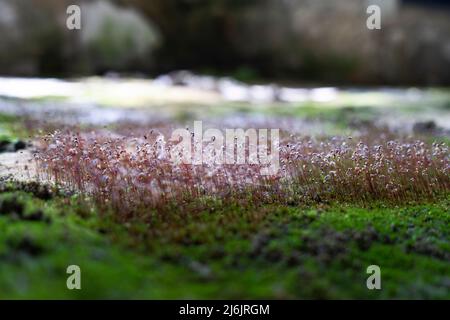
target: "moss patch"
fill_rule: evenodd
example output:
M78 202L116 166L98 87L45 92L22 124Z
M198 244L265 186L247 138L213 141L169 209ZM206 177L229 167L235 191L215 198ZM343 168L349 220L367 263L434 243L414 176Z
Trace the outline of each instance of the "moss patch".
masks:
M450 298L450 231L449 200L443 200L439 203L392 207L377 205L367 208L344 205L317 206L313 208L282 206L269 206L246 208L236 206L224 207L219 203L193 217L171 216L161 220L138 221L120 224L105 213L101 214L88 207L82 207L76 197L54 195L46 201L24 191L10 191L0 194L0 298L225 298ZM382 291L371 291L366 289L366 267L372 264L380 265L382 273ZM66 289L66 267L72 264L80 265L82 272L82 291Z

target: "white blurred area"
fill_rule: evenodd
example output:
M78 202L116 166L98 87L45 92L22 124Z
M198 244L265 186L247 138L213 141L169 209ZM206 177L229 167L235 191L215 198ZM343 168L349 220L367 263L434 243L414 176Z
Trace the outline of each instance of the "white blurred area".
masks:
M0 96L23 99L35 99L43 97L67 97L76 96L81 94L80 85L79 83L69 82L61 80L55 79L24 78L0 78Z
M148 101L165 102L206 103L233 102L258 103L277 103L318 102L331 102L338 98L339 90L333 87L305 88L284 87L274 84L247 84L228 77L220 78L196 75L184 71L170 75L165 75L152 79L124 79L108 77L104 78L94 77L70 81L57 79L35 78L16 78L0 77L0 96L20 99L59 98L66 98L72 101L89 102L95 102L102 97L112 101L114 97L120 103L128 99L130 106L136 103Z
M285 103L295 103L308 101L317 102L329 102L338 98L339 89L333 87L313 88L303 88L285 87L275 84L248 84L229 77L220 77L216 78L211 76L196 75L188 71L178 71L167 75L163 75L156 78L153 83L163 87L168 87L181 86L218 93L223 101L236 102L261 103L274 103L278 102Z
M275 83L259 84L248 84L229 77L215 77L207 75L198 75L188 71L176 71L152 79L138 78L123 78L116 74L111 74L104 77L91 77L68 80L45 78L32 78L0 77L0 97L20 99L68 101L72 103L93 104L115 107L149 107L181 104L182 105L205 105L213 107L222 104L233 103L253 105L254 107L284 104L298 106L317 105L335 107L362 106L383 107L388 108L396 106L416 104L423 107L437 99L444 103L449 100L448 92L428 89L379 87L375 88L338 87L307 87L283 86Z
M413 128L416 123L425 123L430 120L439 128L450 130L450 115L445 108L450 100L450 93L444 89L404 88L382 87L372 88L342 87L286 87L275 83L261 84L248 84L229 77L215 77L207 75L198 75L188 71L176 71L152 79L134 78L122 78L116 74L111 74L105 77L92 77L69 80L37 78L16 78L0 77L0 112L19 114L23 111L33 114L51 110L53 117L61 113L60 123L66 121L68 112L78 116L68 120L96 124L106 124L125 119L137 123L145 121L150 113L153 120L161 117L175 115L181 112L205 116L215 110L238 112L242 107L250 112L260 110L264 111L287 108L326 108L324 110L336 108L375 107L379 114L378 118L381 123L393 128Z

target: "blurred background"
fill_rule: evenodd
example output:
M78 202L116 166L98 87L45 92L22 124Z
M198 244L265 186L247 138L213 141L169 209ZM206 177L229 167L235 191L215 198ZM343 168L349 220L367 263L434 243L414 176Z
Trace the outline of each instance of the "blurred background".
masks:
M192 70L193 72L220 76L227 75L246 82L256 82L265 80L304 84L378 85L396 85L447 86L450 82L450 2L442 0L268 0L15 0L0 0L0 75L28 77L76 77L116 73L137 76L153 77L176 70ZM70 31L66 28L66 8L71 4L80 5L82 12L82 30ZM381 30L366 29L367 8L372 3L382 7Z

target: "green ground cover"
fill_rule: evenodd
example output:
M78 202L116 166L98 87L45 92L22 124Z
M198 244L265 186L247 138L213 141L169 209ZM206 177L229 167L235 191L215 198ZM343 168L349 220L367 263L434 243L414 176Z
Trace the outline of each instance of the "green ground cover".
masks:
M450 298L450 220L449 211L450 199L443 199L437 203L412 204L398 207L387 207L381 204L374 204L369 207L357 207L348 204L318 205L312 208L274 205L245 207L217 205L190 218L179 214L146 222L131 221L121 225L109 215L99 215L86 205L79 205L76 196L49 195L45 192L26 187L27 192L15 190L24 188L9 184L0 197L0 298L226 298ZM66 285L66 267L71 264L80 265L82 272L82 290L67 290ZM382 291L366 289L366 268L373 264L380 265L382 273Z
M198 199L202 209L191 215L184 215L179 209L165 216L152 215L134 220L120 221L113 214L100 210L88 201L80 201L81 196L48 189L36 183L19 183L2 181L0 185L0 299L62 298L75 299L102 298L207 298L211 299L268 298L363 298L371 299L394 298L450 298L450 196L445 195L433 202L417 201L396 206L378 202L364 204L340 203L319 203L311 205L292 205L223 203L218 199ZM281 115L320 122L328 134L345 134L351 129L364 127L384 115L436 112L440 115L448 116L448 94L445 90L446 97L435 100L429 109L410 105L379 109L373 95L362 101L347 97L344 106L327 106L314 104L258 106L224 104L221 108L206 108L215 116L221 117L231 111L247 114ZM0 114L0 138L11 143L26 137L17 117ZM381 266L382 290L367 290L367 267L374 264ZM81 266L82 290L68 290L66 268L73 264ZM449 143L448 136L438 137L425 133L424 139ZM181 121L195 119L197 112L179 114Z

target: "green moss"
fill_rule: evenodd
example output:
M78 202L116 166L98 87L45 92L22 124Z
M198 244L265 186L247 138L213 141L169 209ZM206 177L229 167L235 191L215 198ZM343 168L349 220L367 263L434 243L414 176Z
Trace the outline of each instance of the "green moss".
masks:
M448 276L450 272L450 234L449 199L427 204L414 204L403 207L387 207L382 204L364 208L348 205L319 206L312 208L281 206L243 207L238 205L225 207L221 202L210 198L199 201L211 209L189 217L175 214L162 218L155 215L146 223L141 220L117 223L115 217L96 211L80 202L77 196L59 196L55 194L45 200L28 193L11 189L0 196L0 298L222 298L450 298ZM380 265L382 272L382 291L371 291L366 288L366 267L372 264ZM66 289L66 267L72 264L80 265L82 272L82 291ZM26 219L37 211L42 211L43 219Z
M18 127L19 118L15 116L7 114L1 113L0 114L0 141L3 142L14 142L20 135L17 129Z

